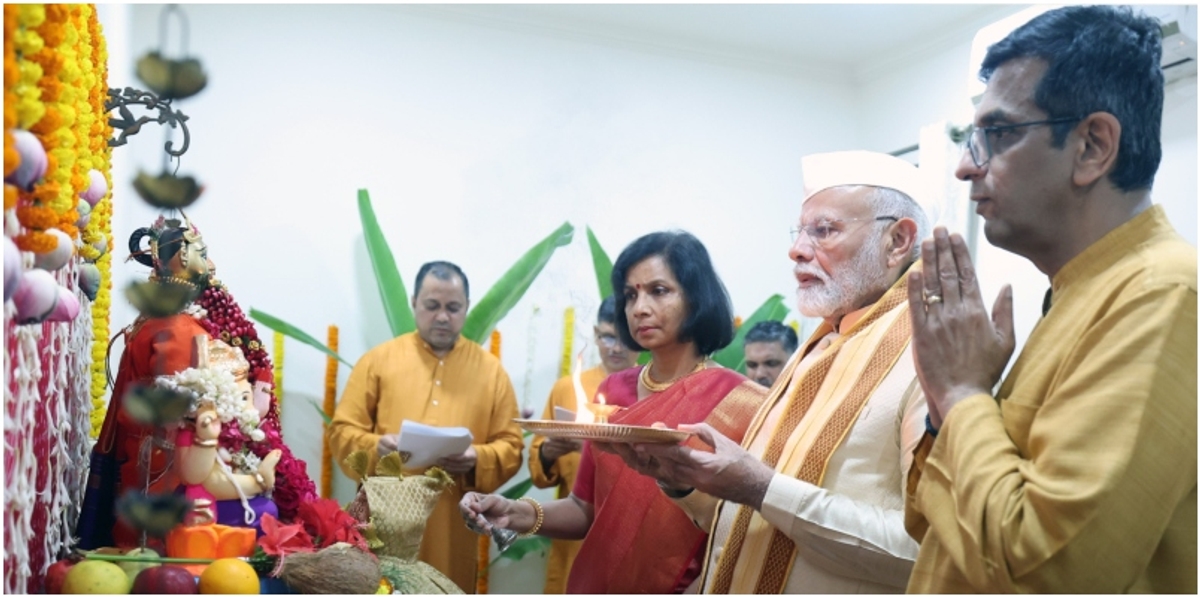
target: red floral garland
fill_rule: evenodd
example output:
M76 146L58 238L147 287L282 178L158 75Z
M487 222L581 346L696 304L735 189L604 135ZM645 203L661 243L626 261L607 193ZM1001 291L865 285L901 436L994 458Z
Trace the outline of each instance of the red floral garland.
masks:
M237 425L224 425L220 438L221 445L227 446L231 453L237 453L245 447L261 459L274 449L280 449L282 456L276 468L276 484L272 495L283 521L292 521L298 516L301 504L318 499L314 482L308 476L305 462L295 457L283 441L277 401L272 389L269 410L259 426L265 435L264 441L254 442L244 436ZM256 329L223 284L214 283L205 289L195 303L207 312L199 321L210 335L240 349L249 363L249 376L252 381L259 371L272 372L270 358L258 337Z

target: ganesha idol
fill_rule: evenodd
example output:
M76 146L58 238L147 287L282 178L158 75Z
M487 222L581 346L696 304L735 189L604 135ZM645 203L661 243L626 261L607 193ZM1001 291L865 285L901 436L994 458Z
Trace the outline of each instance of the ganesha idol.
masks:
M223 426L234 425L248 441L261 441L264 433L259 429L260 413L255 404L255 392L248 378L249 365L240 350L205 335L195 337L197 365L176 374L156 378L155 385L190 394L192 398L191 408L175 438L174 468L181 482L181 491L196 505L191 522L215 522L220 525L259 529L263 514L279 515L277 507L269 497L275 483L275 470L281 456L281 450L272 450L260 459L244 446L222 444L220 439Z

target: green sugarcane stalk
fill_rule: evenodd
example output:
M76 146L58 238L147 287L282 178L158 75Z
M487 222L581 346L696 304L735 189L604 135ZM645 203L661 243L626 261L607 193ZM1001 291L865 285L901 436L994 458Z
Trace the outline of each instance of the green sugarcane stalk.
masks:
M126 555L86 553L84 558L97 560L117 562L161 563L164 564L209 564L214 563L215 559L195 558L155 557L134 556ZM241 557L241 560L246 561L248 558Z

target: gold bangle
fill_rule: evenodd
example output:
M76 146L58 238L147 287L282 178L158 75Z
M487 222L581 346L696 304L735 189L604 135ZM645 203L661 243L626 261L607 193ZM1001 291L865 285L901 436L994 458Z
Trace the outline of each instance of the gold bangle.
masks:
M536 514L536 519L534 525L527 531L518 535L519 538L525 538L535 535L542 527L544 520L544 510L538 501L531 497L521 497L518 501L526 502L532 505Z

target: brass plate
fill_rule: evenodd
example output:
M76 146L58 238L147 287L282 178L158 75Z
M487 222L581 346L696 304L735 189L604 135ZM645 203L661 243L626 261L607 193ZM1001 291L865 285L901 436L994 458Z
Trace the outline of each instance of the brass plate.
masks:
M575 439L614 443L677 443L687 440L692 434L684 431L629 425L584 423L565 421L513 419L526 431L552 438Z

